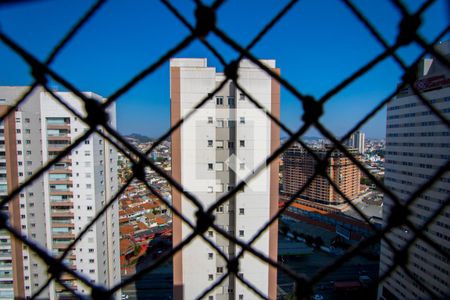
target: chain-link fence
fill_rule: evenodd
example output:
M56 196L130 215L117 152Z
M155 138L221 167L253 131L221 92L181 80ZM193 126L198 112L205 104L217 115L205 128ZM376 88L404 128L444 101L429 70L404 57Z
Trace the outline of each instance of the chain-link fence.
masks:
M413 43L424 49L421 57L429 53L448 68L450 62L432 47L448 33L449 27L444 28L439 36L433 41L428 41L418 33L421 23L421 18L434 1L425 1L417 11L412 12L400 1L392 1L392 5L399 11L402 17L395 43L389 44L356 5L349 0L343 0L344 4L382 47L383 51L318 99L303 94L286 78L279 75L259 61L251 50L292 8L299 1L289 1L258 34L247 46L240 45L216 25L216 16L224 1L217 0L210 7L196 0L195 24L190 24L180 11L167 0L160 0L171 11L190 32L180 43L171 49L107 98L104 103L99 103L79 91L66 79L52 69L51 64L58 54L85 24L101 8L105 1L98 1L73 27L54 49L45 61L40 61L6 34L0 31L1 42L17 54L29 65L34 82L25 94L2 116L2 120L25 102L34 89L40 86L90 128L69 146L2 199L0 206L5 206L16 197L31 183L40 177L93 133L97 133L121 151L132 163L132 174L112 198L68 246L62 256L54 257L49 250L23 235L18 229L11 225L7 214L1 214L0 226L42 258L49 267L47 282L32 297L36 298L54 280L67 288L75 297L83 298L87 297L68 287L62 278L62 274L69 274L90 288L92 299L107 299L123 287L141 278L144 274L155 270L198 236L214 248L227 263L227 271L198 297L203 298L216 288L231 274L262 298L267 298L254 284L239 275L239 260L246 251L259 259L285 273L295 281L295 298L300 299L310 297L315 284L373 243L383 240L395 257L394 262L372 285L378 284L389 276L397 268L401 268L409 279L425 290L431 299L442 297L411 274L406 258L412 244L419 238L446 258L450 259L448 252L425 234L427 228L448 206L450 197L440 205L421 226L414 225L409 218L410 208L422 194L449 170L450 161L439 167L433 176L405 201L401 199L367 170L358 158L353 156L342 143L382 109L402 88L409 87L426 107L444 124L450 128L450 122L414 85L420 59L408 65L395 51ZM139 82L154 72L171 58L196 40L204 44L223 66L226 79L197 104L195 108L200 108L228 82L233 82L241 93L260 109L289 136L252 174L218 199L216 203L205 210L197 198L184 190L182 186L156 165L148 156L159 144L171 136L194 112L188 114L154 142L152 146L144 153L137 149L108 124L107 108ZM173 215L178 217L192 229L192 234L148 266L111 288L92 283L85 275L67 266L63 261L74 246L125 190L133 180L139 180L172 210ZM314 276L307 278L296 273L287 266L275 261L252 247L256 239L270 227L305 190L317 175L325 177L337 192L372 228L374 234L366 238L337 258L329 265L317 271ZM291 196L274 216L270 218L252 239L245 243L214 223L213 213L216 208L225 203L268 165L275 162L286 149L298 141L317 161L316 172L298 192ZM387 58L393 58L403 71L403 82L356 124L347 134L338 140L319 120L324 112L325 103ZM335 150L342 152L387 196L393 201L392 213L383 229L375 228L361 210L340 191L338 185L326 174L327 160L318 157L312 149L300 139L309 128L315 128L333 144L328 156ZM294 95L303 106L302 126L298 131L292 131L268 111L237 82L239 61L245 58L249 60L277 81L288 91ZM196 224L192 223L176 209L145 180L145 168L150 168L182 194L198 208ZM208 229L212 229L243 250L230 259L212 242L203 235ZM84 102L86 115L81 114L69 105L49 87L49 78L61 85ZM216 48L205 37L209 35L213 35L238 52L240 56L228 63ZM385 236L394 229L405 226L414 234L400 250Z

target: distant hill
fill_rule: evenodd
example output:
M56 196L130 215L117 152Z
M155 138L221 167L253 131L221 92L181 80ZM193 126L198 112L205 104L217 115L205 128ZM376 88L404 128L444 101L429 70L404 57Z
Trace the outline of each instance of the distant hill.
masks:
M126 135L123 137L135 140L139 141L137 142L145 143L153 141L155 139L139 134L135 133L131 133L133 134Z

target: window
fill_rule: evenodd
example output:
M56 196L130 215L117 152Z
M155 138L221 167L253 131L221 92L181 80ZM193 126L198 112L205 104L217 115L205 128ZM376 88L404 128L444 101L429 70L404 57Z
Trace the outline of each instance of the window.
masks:
M31 140L26 140L26 144L31 144Z
M208 140L208 147L213 147L213 140Z
M30 134L31 132L31 130L29 129L25 129L25 133Z
M86 188L91 189L92 188L92 184L86 184Z
M233 106L234 104L234 97L230 96L228 98L228 104L229 106Z
M213 117L208 117L208 124L213 124Z
M216 208L216 212L223 212L224 211L223 206L220 206Z
M236 121L234 120L228 120L228 127L232 128L236 126L235 125Z
M216 96L216 104L219 105L223 105L223 97L222 96L218 96L217 98Z
M208 300L214 300L214 296L208 296Z
M239 98L239 100L245 100L245 96L244 93L240 93Z
M216 269L217 273L223 273L223 267L217 267Z
M30 123L30 118L25 118L25 122L28 123Z
M244 237L244 230L239 230L239 235L240 237Z
M84 151L84 155L86 156L90 156L91 155L90 151Z
M16 133L21 133L21 130L20 129L16 129Z
M228 144L228 148L230 149L234 149L234 142L233 141L229 141Z
M240 124L245 124L245 117L240 117Z
M210 230L208 232L208 237L213 237L213 232L214 231Z
M239 211L239 215L244 215L245 213L245 209L244 208L240 208Z
M209 171L213 170L213 164L212 163L208 163L208 170L211 170Z
M84 143L86 144L90 144L90 141L89 140L85 140Z
M213 274L208 274L208 280L211 281L212 281L214 277L213 278Z
M216 122L216 127L221 128L225 127L224 126L224 120L222 119L217 119Z
M217 184L216 187L216 192L220 192L219 193L223 192L223 184Z
M222 171L224 170L224 166L223 162L216 162L216 163L215 167L216 171Z
M225 148L224 147L224 142L221 140L217 141L216 142L216 148L221 149Z
M244 295L243 294L239 294L239 300L243 300L244 299Z
M239 164L240 166L240 170L244 170L245 168L245 163L241 163Z
M95 250L91 248L87 251L89 251L89 253L93 253L94 251ZM81 249L80 250L81 252Z
M240 140L240 147L245 147L245 140Z
M92 206L87 206L87 210L92 210Z
M228 185L227 189L228 191L232 191L234 187L232 185Z
M212 260L214 255L213 254L211 251L209 254L208 252L208 259L211 260Z

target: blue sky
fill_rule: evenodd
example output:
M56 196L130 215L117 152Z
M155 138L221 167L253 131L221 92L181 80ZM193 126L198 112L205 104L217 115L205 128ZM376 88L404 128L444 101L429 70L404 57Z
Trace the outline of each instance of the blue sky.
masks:
M60 54L51 66L79 89L93 91L106 97L124 84L135 74L153 62L190 33L159 1L108 1ZM383 50L345 6L339 0L300 0L288 14L254 48L253 53L260 58L274 58L284 77L302 92L318 98ZM0 28L39 59L44 60L54 46L94 2L90 1L46 0L12 5L0 6ZM387 59L330 100L325 107L325 113L321 120L334 133L339 136L345 133L374 106L394 90L402 74L401 70L392 59ZM169 86L169 67L167 63L155 73L143 80L117 102L119 131L124 134L135 132L156 137L168 129L170 109ZM242 45L247 45L263 26L285 5L287 1L248 1L227 0L218 12L218 26ZM356 4L390 43L395 42L400 15L389 1L353 0ZM28 85L32 82L27 65L0 42L0 85ZM424 17L420 32L426 40L432 40L448 23L448 6L445 0L434 3ZM281 103L281 119L292 129L297 129L301 124L302 109L300 103L287 91L282 88ZM195 42L180 53L176 57L207 57L210 64L221 69L220 64L200 42ZM385 137L385 109L372 119L363 129L368 137ZM228 61L239 55L213 35L209 35L208 40L217 47ZM422 50L416 44L398 50L398 54L407 62L412 62ZM193 24L194 6L190 0L172 1ZM413 12L423 1L408 1L407 5ZM316 135L313 129L307 135Z

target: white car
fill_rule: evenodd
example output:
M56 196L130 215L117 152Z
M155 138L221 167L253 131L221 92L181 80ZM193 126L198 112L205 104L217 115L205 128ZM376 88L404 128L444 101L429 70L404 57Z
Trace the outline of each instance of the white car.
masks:
M122 300L127 300L129 297L130 296L126 294L122 294L121 297Z
M324 297L323 296L319 294L316 294L313 296L313 300L324 300Z

